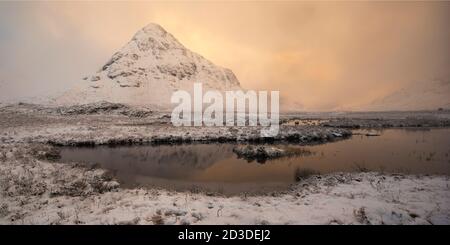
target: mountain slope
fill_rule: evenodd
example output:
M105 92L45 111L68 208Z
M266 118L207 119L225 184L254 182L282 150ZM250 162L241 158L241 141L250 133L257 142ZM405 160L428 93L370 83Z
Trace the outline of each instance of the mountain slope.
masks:
M448 81L435 80L425 83L418 84L398 90L382 98L373 101L368 107L369 110L435 110L439 108L450 108L450 80Z
M150 24L138 31L128 43L112 56L110 60L94 75L87 77L73 88L54 100L59 104L70 104L89 103L103 100L118 103L142 105L154 105L164 107L169 107L172 92L180 89L192 91L193 82L202 82L204 89L215 89L220 91L236 89L240 89L239 82L231 70L217 66L200 55L189 50L160 26L156 24Z

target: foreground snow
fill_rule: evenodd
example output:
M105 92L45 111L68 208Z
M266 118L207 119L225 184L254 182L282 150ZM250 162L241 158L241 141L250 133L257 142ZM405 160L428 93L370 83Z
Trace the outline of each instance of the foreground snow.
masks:
M169 127L165 116L155 113L135 113L123 115L121 107L115 113L101 111L108 114L90 115L92 110L84 108L71 108L57 113L53 110L28 105L0 107L0 224L7 224L450 224L450 193L448 176L427 176L395 175L375 173L343 173L306 177L288 190L260 196L215 196L208 193L175 192L157 189L122 189L110 174L100 169L90 169L58 162L51 146L47 144L51 142L65 145L88 143L93 144L153 142L164 139L178 142L178 138L202 141L219 140L250 141L259 134L247 129L234 128L184 129ZM321 143L342 138L335 135L347 134L347 130L332 127L312 126L286 126L281 127L281 140L293 140L298 143ZM100 113L95 109L94 114Z
M53 157L45 147L24 145L8 145L2 147L0 171L0 224L7 224L450 224L450 201L449 178L444 176L424 176L390 175L374 173L341 173L309 177L294 185L286 192L276 192L261 196L237 196L229 197L208 195L204 193L176 192L154 189L123 189L102 169L90 169L49 161Z

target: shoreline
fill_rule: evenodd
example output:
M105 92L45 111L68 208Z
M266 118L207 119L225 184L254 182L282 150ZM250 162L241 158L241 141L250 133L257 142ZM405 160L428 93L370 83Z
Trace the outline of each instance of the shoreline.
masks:
M79 166L30 158L9 154L0 167L1 179L0 224L7 224L237 224L450 224L450 176L437 176L390 174L382 174L373 172L361 173L337 173L311 176L298 182L285 191L253 196L241 195L228 197L210 195L206 193L178 192L155 188L150 189L142 188L123 189L105 170L84 168Z
M236 131L221 128L208 130L202 128L186 131L169 127L163 123L168 120L156 112L145 118L138 118L127 115L55 115L19 107L6 109L0 107L0 143L0 224L7 224L450 224L450 201L449 176L441 175L428 176L424 175L386 174L372 172L362 173L336 173L321 175L313 175L296 183L286 190L265 195L238 195L229 197L199 193L170 191L158 188L122 188L112 175L102 169L88 168L75 164L60 163L47 144L56 139L67 146L90 140L96 145L118 139L136 140L173 135L183 137L188 135L197 139L206 139L212 135L224 135L247 142L253 133L244 128ZM299 144L332 142L327 135L338 132L350 132L346 129L313 125L300 127L282 126L286 137L294 136L293 140ZM151 122L157 125L136 126L144 122ZM304 135L305 143L301 140Z

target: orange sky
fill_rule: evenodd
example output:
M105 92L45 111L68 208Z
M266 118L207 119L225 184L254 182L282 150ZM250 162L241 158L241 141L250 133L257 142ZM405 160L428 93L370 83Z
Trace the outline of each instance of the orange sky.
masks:
M97 70L114 52L128 41L136 31L151 22L160 24L188 48L202 55L217 64L232 69L237 76L244 88L280 90L283 100L298 104L307 110L330 110L351 108L363 105L400 87L437 78L450 79L450 2L427 3L407 2L392 3L318 2L174 2L170 3L154 2L57 2L27 3L0 3L0 51L3 55L0 59L0 78L5 84L1 96L18 96L36 91L56 91L72 85L80 78Z

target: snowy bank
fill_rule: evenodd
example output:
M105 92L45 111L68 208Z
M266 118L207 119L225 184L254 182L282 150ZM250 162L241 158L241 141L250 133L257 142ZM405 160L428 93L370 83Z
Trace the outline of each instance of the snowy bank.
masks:
M0 154L0 224L7 224L450 224L450 199L449 178L445 176L415 176L395 174L363 173L339 173L305 178L285 191L256 196L243 195L230 197L205 195L205 193L175 192L158 189L123 189L102 169L88 169L80 166L59 163L50 156L47 160L43 154L36 155L35 146L21 144L19 145L3 145Z

